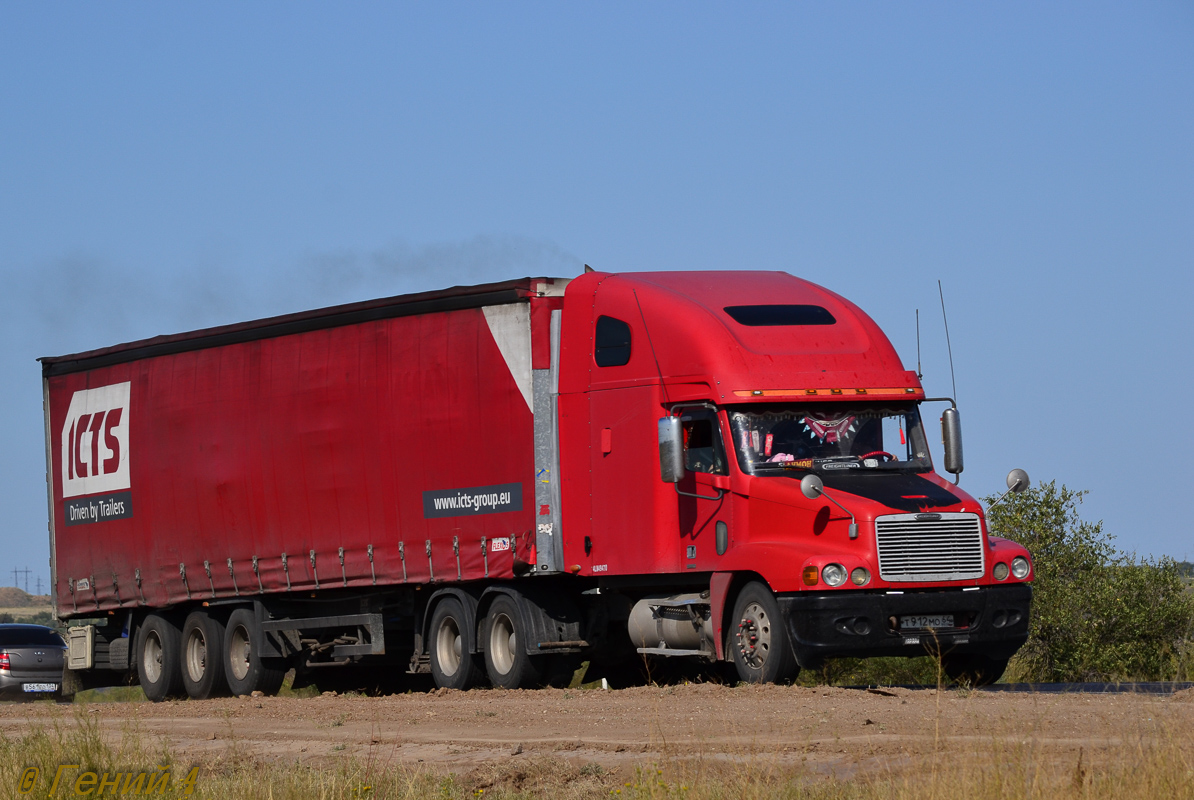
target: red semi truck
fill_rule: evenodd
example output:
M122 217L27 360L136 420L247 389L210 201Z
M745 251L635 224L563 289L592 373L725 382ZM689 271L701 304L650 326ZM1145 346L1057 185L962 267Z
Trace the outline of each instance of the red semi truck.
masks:
M406 673L431 673L439 687L527 687L560 680L587 659L590 677L630 683L650 664L718 667L746 681L785 681L831 657L940 654L950 675L978 682L994 681L1027 635L1033 568L1024 547L988 534L979 502L933 470L921 385L874 322L848 300L804 280L777 272L586 273L574 279L532 278L389 298L140 341L42 361L53 581L58 617L88 622L70 628L66 691L136 679L150 698L277 691L288 668L301 680L384 684ZM942 414L945 469L958 474L963 464L956 408Z

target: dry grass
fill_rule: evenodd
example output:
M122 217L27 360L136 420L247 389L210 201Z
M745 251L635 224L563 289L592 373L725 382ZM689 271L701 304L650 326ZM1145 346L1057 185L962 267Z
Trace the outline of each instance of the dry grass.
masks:
M192 797L234 800L355 800L359 798L560 798L691 798L695 800L729 800L737 798L806 798L810 800L994 800L998 798L1058 800L1194 798L1194 705L1186 698L1175 698L1166 711L1119 732L1118 739L1079 747L1038 737L1032 721L973 740L945 741L903 753L879 752L860 762L831 770L800 758L781 760L776 754L672 752L663 744L659 760L640 764L630 772L615 772L597 763L576 763L563 758L531 755L491 761L463 775L392 762L383 755L363 760L346 757L321 764L258 761L245 755L246 749L232 737L222 755L201 764ZM159 774L171 764L171 788L160 797L187 797L178 782L193 765L178 760L161 740L148 740L130 724L116 737L102 735L96 717L80 704L72 715L19 736L0 736L0 797L16 797L21 774L30 765L41 768L41 777L27 798L76 797L73 780L83 771ZM47 793L56 764L79 764L67 772L56 793ZM934 720L926 720L925 736L934 734Z

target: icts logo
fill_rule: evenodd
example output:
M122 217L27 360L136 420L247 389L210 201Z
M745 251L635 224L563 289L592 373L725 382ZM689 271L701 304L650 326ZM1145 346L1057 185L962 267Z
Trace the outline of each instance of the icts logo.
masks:
M129 409L131 383L123 383L75 392L71 400L61 435L62 495L66 498L130 488L129 457Z

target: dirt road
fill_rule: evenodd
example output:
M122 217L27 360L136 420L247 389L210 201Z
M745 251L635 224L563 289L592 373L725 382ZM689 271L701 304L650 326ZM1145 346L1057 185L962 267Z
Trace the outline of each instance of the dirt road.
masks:
M1194 689L1171 696L1117 695L1036 695L897 689L876 691L768 686L687 685L610 691L581 690L433 692L382 697L232 698L199 702L1 705L0 730L7 736L20 735L39 725L72 726L81 718L95 719L106 736L115 740L131 731L167 744L177 758L212 764L233 754L266 762L323 763L349 755L463 773L487 763L545 755L618 773L653 761L694 758L767 763L846 777L876 768L909 763L944 746L978 748L1034 744L1062 756L1083 750L1088 756L1157 738L1194 742Z

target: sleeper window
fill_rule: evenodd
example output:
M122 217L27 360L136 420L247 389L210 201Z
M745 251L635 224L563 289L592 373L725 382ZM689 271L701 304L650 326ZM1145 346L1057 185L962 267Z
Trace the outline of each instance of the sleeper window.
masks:
M630 358L631 350L631 334L629 325L621 320L606 316L600 316L596 324L594 361L600 367L621 366L627 364Z

